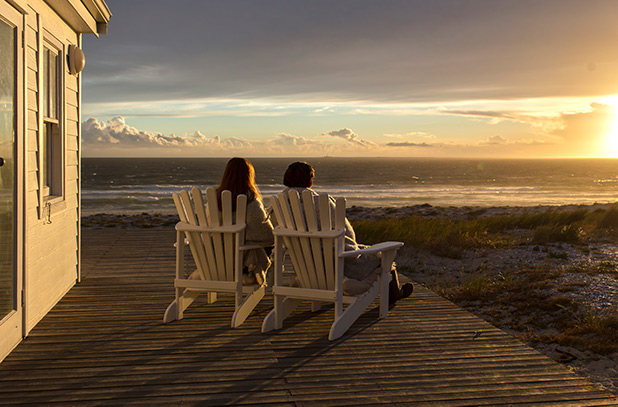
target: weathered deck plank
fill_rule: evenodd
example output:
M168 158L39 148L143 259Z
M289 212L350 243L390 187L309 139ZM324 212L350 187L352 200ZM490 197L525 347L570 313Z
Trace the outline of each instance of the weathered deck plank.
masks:
M342 338L331 343L326 339L333 312L331 307L312 314L307 307L287 320L282 331L261 335L260 323L273 304L267 297L239 329L230 329L232 297L223 295L218 303L206 305L202 298L189 308L183 320L168 324L161 323L164 309L173 298L174 258L173 231L149 230L85 230L83 234L83 278L0 366L0 405L276 405L280 406L395 405L618 405L618 401L598 386L594 385L488 324L430 292L418 287L412 297L396 305L385 320L378 320L377 304L362 316Z

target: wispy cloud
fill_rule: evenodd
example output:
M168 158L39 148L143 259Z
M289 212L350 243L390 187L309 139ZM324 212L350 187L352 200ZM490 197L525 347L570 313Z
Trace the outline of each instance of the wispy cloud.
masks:
M484 141L479 144L490 145L502 145L508 143L507 139L499 135L494 136L490 137L485 141Z
M425 143L405 142L390 142L385 144L388 147L421 147L425 148L430 147L436 147L439 145L434 145Z

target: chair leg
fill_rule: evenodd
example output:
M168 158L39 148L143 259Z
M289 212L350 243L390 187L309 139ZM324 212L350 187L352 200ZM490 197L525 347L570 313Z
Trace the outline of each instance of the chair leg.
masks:
M314 301L312 302L311 303L311 310L312 312L316 312L320 310L322 306L322 303L318 301Z
M370 289L365 293L357 298L354 302L348 305L339 317L337 317L331 327L329 334L329 340L333 340L342 336L351 326L373 301L378 295L380 287L377 280Z
M283 320L289 316L294 310L297 306L304 301L300 299L286 298L280 301L280 305L277 307L277 300L275 297L275 308L269 312L265 318L262 325L262 333L265 333L274 330L282 328Z
M262 285L254 291L247 295L242 302L237 308L233 315L231 323L231 327L235 328L241 325L246 319L250 314L255 307L261 300L264 296L265 292L265 285Z
M191 290L187 289L177 288L177 298L168 306L166 310L163 318L164 322L171 322L177 320L181 320L183 317L183 313L195 300L201 293L200 291Z
M166 310L164 314L163 321L165 323L171 322L177 320L179 315L178 314L177 300L175 298L169 305Z

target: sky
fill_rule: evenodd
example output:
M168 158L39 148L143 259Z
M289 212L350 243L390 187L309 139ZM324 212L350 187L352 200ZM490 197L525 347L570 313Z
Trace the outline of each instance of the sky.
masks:
M82 73L82 156L142 156L267 157L364 156L526 158L618 157L618 1L612 0L310 0L105 0L112 13L107 35L82 37L87 66Z

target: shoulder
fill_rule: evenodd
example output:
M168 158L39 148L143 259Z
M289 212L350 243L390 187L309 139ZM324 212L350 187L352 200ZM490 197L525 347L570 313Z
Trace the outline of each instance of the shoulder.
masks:
M258 199L255 199L247 203L247 210L264 210L264 206L262 201Z
M256 199L254 200L253 200L247 204L247 218L255 218L253 217L263 218L265 215L265 211L264 206L261 200Z

